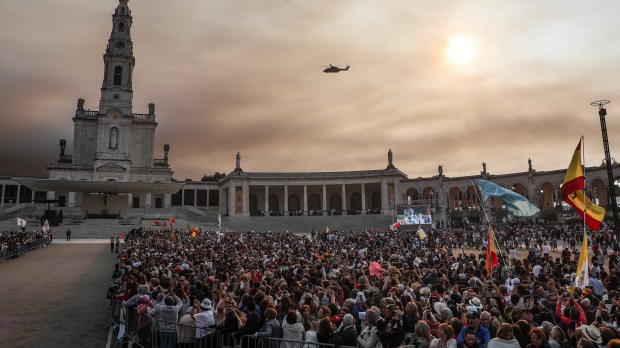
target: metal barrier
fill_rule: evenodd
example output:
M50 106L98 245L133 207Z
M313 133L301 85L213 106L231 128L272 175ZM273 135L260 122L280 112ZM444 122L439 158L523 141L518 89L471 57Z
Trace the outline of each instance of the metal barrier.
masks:
M116 342L113 347L165 348L300 348L335 348L335 344L327 343L309 342L301 340L288 340L274 337L256 338L245 336L237 338L232 334L224 335L213 329L200 328L194 325L188 325L177 322L170 322L154 318L145 314L138 314L136 309L128 307L124 301L119 301L113 298L108 308L104 325L104 329L114 328L114 335ZM338 348L357 348L349 346L338 346Z
M50 244L49 238L43 237L44 238L39 238L22 245L21 244L16 246L0 250L0 260L6 260L15 258L20 256L27 252L41 247Z

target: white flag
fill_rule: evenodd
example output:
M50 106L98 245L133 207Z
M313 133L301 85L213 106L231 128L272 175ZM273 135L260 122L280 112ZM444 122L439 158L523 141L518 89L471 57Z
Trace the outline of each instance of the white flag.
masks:
M25 222L27 221L18 217L17 220L17 226L25 227L27 222Z
M50 228L48 220L46 219L42 227L43 232L46 232L46 234L49 230L49 226Z

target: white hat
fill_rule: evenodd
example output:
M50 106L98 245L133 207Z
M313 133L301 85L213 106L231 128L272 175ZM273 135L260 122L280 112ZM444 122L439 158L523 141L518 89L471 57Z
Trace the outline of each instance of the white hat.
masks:
M201 309L202 308L206 310L210 310L212 306L212 304L210 300L206 298L202 301L201 305Z
M479 310L481 310L483 307L481 302L479 298L477 297L473 297L469 302L470 305L477 308Z
M602 343L602 340L600 331L596 326L592 325L582 325L580 328L585 338L592 342L598 343Z
M441 310L447 308L448 308L446 303L442 302L435 302L433 305L434 309L437 314L440 314Z

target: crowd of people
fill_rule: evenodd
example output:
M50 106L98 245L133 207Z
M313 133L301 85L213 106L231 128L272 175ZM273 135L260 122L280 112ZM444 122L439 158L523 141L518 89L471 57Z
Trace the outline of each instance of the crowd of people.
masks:
M39 231L25 231L21 230L17 231L14 230L10 231L4 231L0 232L0 261L7 257L15 257L29 250L29 246L36 247L46 244L51 240L50 234Z
M303 235L286 233L227 232L193 233L186 231L134 229L128 232L113 273L116 282L108 290L109 297L121 300L138 315L138 325L144 327L158 322L168 324L159 327L161 347L182 343L200 346L231 346L234 339L245 348L252 348L262 337L282 338L281 348L324 345L392 348L402 346L409 348L595 348L601 346L620 347L620 274L617 245L608 227L591 234L588 286L574 287L574 280L582 235L578 227L560 226L528 226L515 224L493 226L500 249L500 264L487 274L483 249L488 237L488 225L469 225L464 231L428 230L423 241L416 231L333 231ZM195 329L188 334L183 324ZM268 343L276 348L279 342Z

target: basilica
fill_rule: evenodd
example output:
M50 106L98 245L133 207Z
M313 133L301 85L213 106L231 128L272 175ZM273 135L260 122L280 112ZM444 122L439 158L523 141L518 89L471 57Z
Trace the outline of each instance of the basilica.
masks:
M259 219L265 216L293 216L301 218L312 216L371 216L396 217L402 207L411 206L424 207L432 217L433 224L440 226L460 226L468 222L480 222L483 218L482 205L473 185L473 179L483 178L516 191L541 208L543 218L560 219L568 210L562 203L560 187L567 169L536 172L531 161L525 163L522 173L491 174L484 162L479 174L463 177L449 177L439 165L436 174L430 177L410 178L396 167L391 150L387 151L385 167L358 171L289 173L285 172L253 172L242 169L241 153L231 154L231 171L219 182L175 181L168 160L170 145L154 149L157 120L155 104L148 104L146 113L134 113L132 72L136 63L131 35L132 17L127 0L120 0L112 16L113 27L105 47L102 85L98 111L85 109L83 99L78 99L73 120L72 149L66 149L66 139L59 140L59 157L48 167L48 178L22 177L1 177L0 216L24 210L35 216L61 211L66 216L85 218L151 219L155 217L180 216L207 221L216 221L219 215L230 218ZM588 169L586 193L600 206L609 203L607 174L605 163ZM490 212L498 218L507 217L500 200L489 203ZM620 168L614 160L613 167L617 174Z

